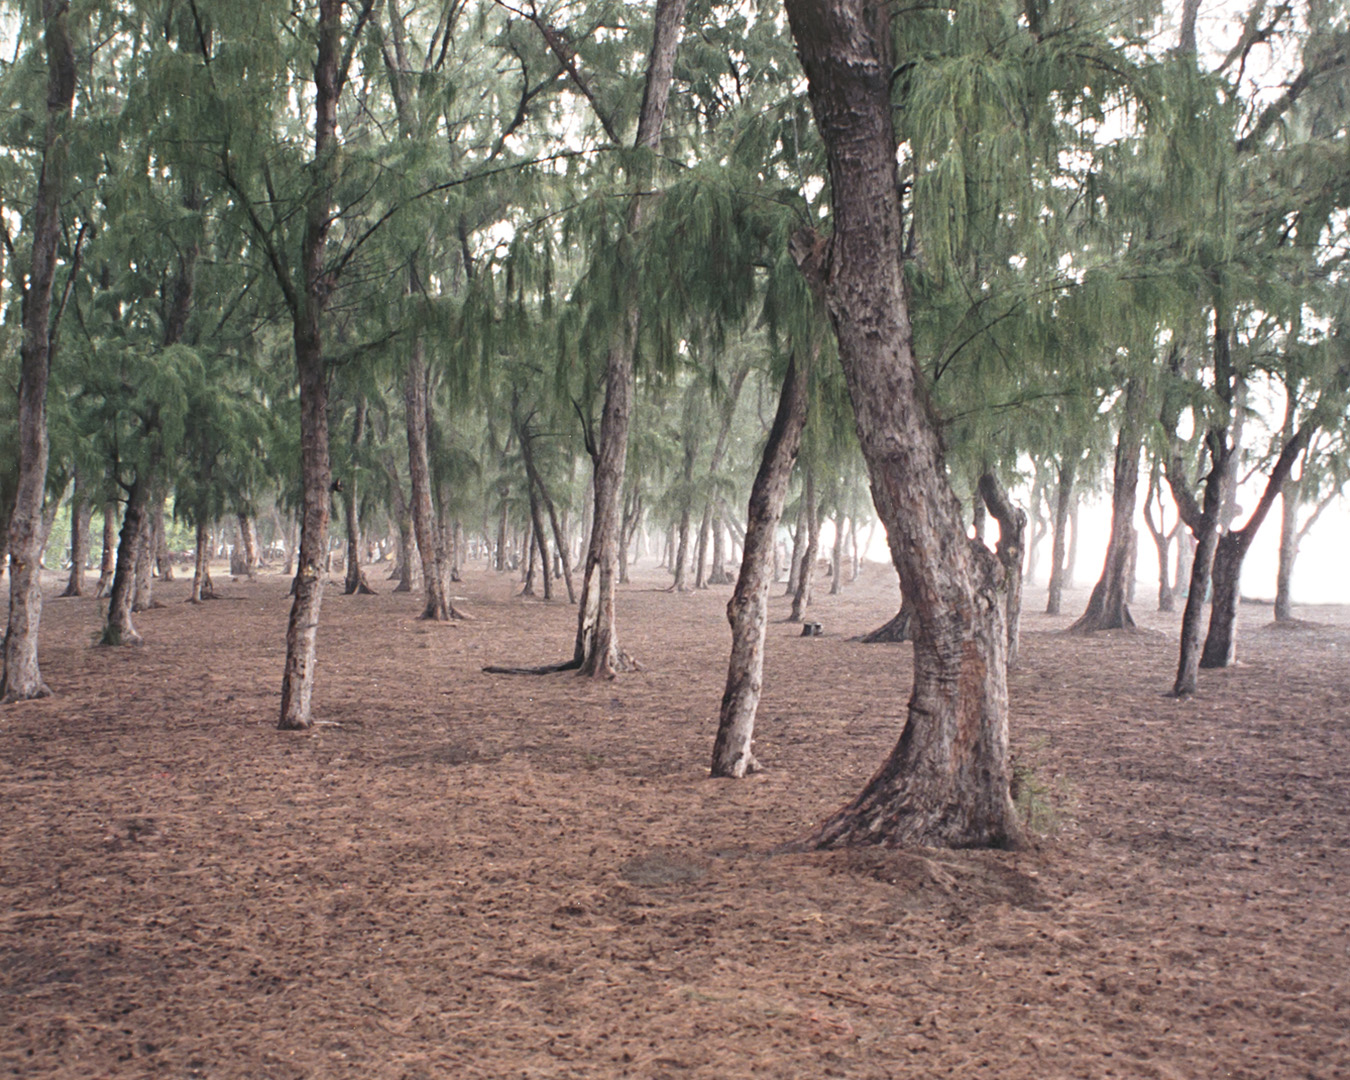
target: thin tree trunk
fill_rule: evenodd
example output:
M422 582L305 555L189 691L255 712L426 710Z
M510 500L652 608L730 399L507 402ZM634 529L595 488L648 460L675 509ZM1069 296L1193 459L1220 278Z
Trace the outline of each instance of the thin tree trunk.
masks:
M555 551L561 562L562 573L567 590L569 603L576 603L571 563L565 531L560 522L556 506L540 474L533 452L533 435L528 421L517 423L517 436L522 446L522 458L526 468L527 480L532 486L532 500L536 489L548 515L555 543ZM625 520L624 547L631 537ZM537 508L532 504L532 513L537 513Z
M423 344L420 337L413 341L405 381L405 409L411 485L411 509L417 546L422 565L424 602L420 618L432 621L446 621L458 615L450 603L445 589L444 545L440 537L432 497L427 435L428 387ZM498 569L504 569L505 527L505 499L503 495L502 530L499 534Z
M725 550L727 529L724 519L720 513L716 513L713 518L712 529L712 563L708 574L707 583L711 585L722 585L727 583L731 580L726 568L727 555Z
M189 602L198 603L217 597L210 575L209 564L210 549L208 524L204 520L196 523L195 531L194 573Z
M75 57L69 31L67 0L43 0L48 74L43 154L33 215L23 225L32 238L31 262L22 297L18 423L18 482L8 530L10 600L0 685L0 701L7 703L50 695L41 675L37 657L42 604L40 565L46 538L41 523L49 453L46 401L53 347L51 304L61 227L60 206L64 194L69 126L76 79Z
M1027 515L1021 508L1013 505L1001 484L992 472L986 472L979 481L979 492L991 514L999 523L999 537L996 554L1004 569L1003 589L1005 597L1005 614L1007 637L1007 666L1010 670L1017 667L1020 653L1020 618L1023 588L1023 568Z
M107 617L101 640L103 644L113 646L139 644L141 640L131 618L136 595L136 582L139 544L149 498L145 483L138 478L129 487L126 508L122 520L117 549L116 566L110 591Z
M169 549L167 538L167 528L164 509L161 505L154 522L155 564L162 582L174 581L173 560L172 554Z
M1261 499L1242 528L1226 532L1219 541L1215 554L1210 622L1199 663L1201 668L1220 668L1230 666L1236 658L1236 625L1240 596L1240 581L1243 562L1276 497L1283 488L1294 463L1311 436L1311 428L1305 427L1291 441L1287 442L1269 477Z
M804 488L799 504L797 518L792 535L792 545L789 560L789 571L784 595L795 596L799 588L805 557L808 531L807 502Z
M95 594L96 598L103 598L107 596L112 582L116 563L117 511L117 502L113 500L104 504L103 515L102 548L100 562L100 575Z
M806 510L807 539L796 589L788 622L801 622L806 608L811 604L816 561L819 547L820 510L816 499L813 470L808 467L806 471L804 499Z
M843 563L846 535L844 527L845 519L843 513L837 513L834 519L835 533L832 554L832 577L830 595L837 595L842 591L843 573Z
M364 439L367 411L367 402L363 395L357 403L354 414L351 440L352 464L344 495L347 548L344 595L375 595L375 591L369 584L361 565L361 530L359 518L359 468L357 462L357 455L360 443Z
M812 285L823 294L834 325L863 455L869 468L875 503L890 536L903 589L914 596L918 625L914 651L914 683L906 726L891 756L858 797L824 823L808 842L813 847L865 844L949 846L1010 846L1021 835L1010 793L1004 609L996 600L1002 569L987 547L967 541L960 505L947 481L938 427L913 350L903 272L903 232L893 119L890 8L863 0L787 0L787 12L808 81L809 99L827 151L835 232L828 242L799 234L794 253Z
M620 499L623 488L634 385L633 364L641 311L635 296L629 296L623 318L607 353L605 379L605 398L597 444L593 455L594 511L580 597L574 659L583 675L609 678L633 665L619 645L615 617L615 593L620 525ZM687 0L657 0L655 27L636 139L638 150L658 149ZM646 216L647 200L635 195L630 204L626 234L631 238L641 230ZM646 186L646 169L638 168L630 178L639 190Z
M780 520L807 413L806 372L794 355L789 363L776 414L749 500L744 554L734 593L726 608L732 634L732 647L711 767L712 776L740 778L760 767L752 752L754 725L761 693L771 565L777 527Z
M67 585L60 596L67 597L79 597L84 595L86 584L86 571L90 545L90 528L92 517L92 507L88 497L86 487L80 472L76 469L71 504L71 531L70 538L71 566Z
M1175 527L1170 531L1163 531L1164 515L1161 494L1161 462L1155 458L1150 474L1149 485L1143 509L1143 515L1157 552L1159 580L1158 593L1158 612L1171 612L1175 609L1174 588L1169 578L1170 568L1170 548L1177 531ZM1154 520L1153 505L1156 501L1158 509L1158 521Z
M256 528L252 515L241 513L238 517L240 544L242 548L242 565L244 574L251 580L255 578L261 562L259 554Z
M1140 454L1143 436L1143 417L1146 400L1145 387L1137 380L1131 378L1126 387L1124 408L1117 437L1113 491L1111 532L1101 577L1094 588L1085 613L1069 628L1072 633L1086 633L1110 629L1133 629L1136 625L1128 607L1129 585L1133 567L1132 553L1135 541L1134 517L1137 499Z

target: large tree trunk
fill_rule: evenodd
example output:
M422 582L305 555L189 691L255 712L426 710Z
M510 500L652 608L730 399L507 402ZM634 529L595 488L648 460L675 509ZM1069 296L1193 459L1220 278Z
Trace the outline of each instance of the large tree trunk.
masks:
M594 510L582 584L574 658L582 674L608 678L631 666L631 660L619 647L615 617L615 593L620 526L620 499L623 487L634 384L633 364L640 314L637 297L631 295L606 357L605 396L598 439L593 458ZM636 141L639 151L656 151L659 146L687 0L657 0L655 26ZM630 205L626 230L630 239L642 229L648 203L642 196L635 196ZM646 186L648 169L638 166L630 178L639 190Z
M1071 633L1085 633L1110 629L1133 629L1136 625L1128 606L1135 540L1134 518L1135 514L1146 395L1144 385L1132 378L1126 386L1124 408L1117 436L1112 503L1111 533L1101 576L1093 590L1086 611L1070 628Z
M1075 448L1064 452L1059 464L1053 522L1052 563L1048 591L1046 614L1057 615L1061 613L1063 593L1068 573L1067 533L1069 528L1080 454Z
M752 751L754 725L761 692L772 558L776 534L807 414L806 372L795 356L789 362L776 415L750 495L744 553L736 586L726 609L732 632L732 648L710 772L716 777L742 777L759 767Z
M52 357L51 303L60 235L60 207L63 196L68 152L68 130L76 79L75 57L69 32L67 0L42 0L48 70L43 157L33 215L23 225L32 238L31 262L22 297L18 423L18 482L8 530L10 600L0 685L0 701L6 703L46 696L51 692L41 677L38 660L38 642L42 603L40 568L46 539L42 516L49 452L46 400Z
M61 596L66 597L78 597L84 595L86 583L86 570L90 546L90 528L92 517L92 508L83 478L77 469L75 473L71 504L71 519L70 550L71 564L68 582Z
M815 117L827 150L836 231L829 243L797 243L799 262L825 298L834 325L863 453L869 467L875 504L889 533L903 590L914 597L918 626L914 650L914 684L905 728L891 756L856 799L825 822L808 843L817 847L857 844L1008 846L1021 836L1010 794L1004 608L998 595L1003 571L991 551L967 539L959 503L948 484L936 419L913 352L903 268L902 220L892 110L889 8L859 0L787 0L787 11L806 74Z

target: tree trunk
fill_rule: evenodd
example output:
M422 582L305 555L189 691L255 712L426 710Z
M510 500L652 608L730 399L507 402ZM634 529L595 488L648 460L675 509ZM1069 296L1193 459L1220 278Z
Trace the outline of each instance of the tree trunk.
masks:
M812 599L812 590L819 547L820 509L816 499L813 472L808 466L806 472L804 498L806 513L807 538L796 590L788 622L801 622Z
M537 515L537 508L533 504L535 489L547 512L555 541L555 552L559 559L570 603L576 602L572 573L571 560L566 537L566 532L561 523L555 505L538 469L533 450L533 440L535 436L528 421L517 421L517 435L522 448L522 458L526 468L527 480L532 486L532 513ZM624 548L632 537L625 517L624 528ZM541 523L537 523L536 527L541 527Z
M832 575L830 595L838 595L842 590L843 572L843 563L846 534L844 527L845 519L843 513L836 513L834 520L835 532L832 554Z
M174 581L173 558L168 546L164 509L162 501L154 520L155 565L162 582Z
M1163 529L1164 515L1160 485L1161 479L1160 460L1155 458L1150 474L1150 479L1143 510L1144 520L1155 545L1158 562L1159 585L1158 590L1158 612L1172 612L1174 608L1174 588L1169 578L1171 544L1177 532L1175 526L1170 532ZM1156 501L1158 508L1158 519L1155 523L1152 508Z
M76 80L75 60L68 24L68 3L63 0L43 0L48 71L43 155L34 212L23 225L32 238L31 263L22 296L19 393L18 398L18 483L7 535L10 564L10 600L0 685L0 701L8 703L50 695L41 675L38 660L38 642L42 603L40 567L45 540L42 515L49 451L46 399L52 359L51 303L61 229L60 210L66 173L68 129Z
M238 518L240 544L242 551L241 564L244 576L251 580L255 578L261 561L259 554L256 528L253 517L249 514L239 513Z
M859 638L861 643L900 643L913 640L915 629L915 608L908 595L904 593L901 600L901 606L897 615L877 629Z
M699 526L695 551L696 571L694 589L705 589L711 583L705 571L712 528L713 501L710 497L705 503ZM713 573L717 570L714 564Z
M806 372L793 355L789 363L776 414L750 496L744 553L736 586L726 609L732 632L732 648L710 772L715 777L742 777L760 767L752 752L754 724L761 692L772 558L776 534L807 414Z
M367 411L367 400L362 396L355 407L351 440L352 463L344 496L345 522L347 537L347 546L344 595L375 595L375 591L369 584L361 565L361 530L359 516L359 468L357 462L359 446L364 437Z
M149 500L142 517L136 541L133 612L140 613L163 606L155 601L153 595L153 574L155 558L154 547L154 519L159 498L157 494Z
M713 516L712 529L712 560L707 579L707 585L721 585L729 583L731 579L726 568L726 537L727 529L722 515L718 513Z
M325 250L332 219L331 203L337 163L336 128L337 106L345 73L341 67L341 0L319 0L317 33L318 47L314 70L315 99L314 156L299 265L300 279L280 282L289 295L300 400L302 490L301 531L293 602L288 620L279 723L281 730L304 730L312 726L311 706L315 675L317 633L324 585L323 561L327 553L332 484L328 420L328 374L322 346L322 323L332 282L325 273Z
M135 628L131 617L136 596L136 582L139 544L149 499L145 482L139 478L129 487L126 508L122 521L117 548L116 566L110 591L107 617L101 640L103 644L113 646L139 644L142 639Z
M90 546L90 528L92 517L92 508L82 476L77 469L75 473L71 505L71 529L70 538L71 566L67 585L60 596L67 597L79 597L84 595L86 583L86 570Z
M1292 576L1299 549L1300 537L1298 526L1299 497L1302 481L1287 480L1281 490L1282 511L1274 610L1274 620L1278 622L1292 621L1292 601L1291 596Z
M1094 588L1085 613L1069 628L1072 633L1087 633L1110 629L1133 629L1136 625L1128 607L1129 583L1132 575L1135 532L1133 524L1136 506L1140 456L1143 434L1143 414L1146 403L1145 387L1132 378L1126 386L1124 408L1117 437L1113 488L1111 533L1101 576Z
M105 503L103 510L103 525L99 580L95 593L96 598L105 598L109 593L116 564L117 510L116 500Z
M1291 441L1287 442L1269 477L1261 499L1242 529L1227 531L1218 542L1213 569L1213 594L1209 627L1199 663L1201 668L1220 668L1230 666L1236 658L1236 622L1240 599L1240 581L1243 562L1275 499L1283 488L1294 463L1311 436L1311 428L1305 427Z
M443 542L439 536L432 496L427 434L428 386L423 344L419 336L412 344L405 381L405 410L411 486L411 508L416 542L422 565L424 601L420 619L445 622L459 613L453 611L446 592ZM504 570L506 508L504 494L498 543L498 570Z
M210 544L208 527L206 521L198 521L195 529L194 573L189 602L199 603L216 597L209 569Z
M620 500L623 487L634 384L633 364L640 317L638 298L632 294L606 357L605 396L598 439L593 458L594 508L579 607L574 659L583 675L609 678L633 665L619 645L615 620L615 593L620 525ZM655 27L636 139L638 150L656 151L659 144L687 0L657 0ZM642 229L648 201L636 195L630 203L626 233L630 239ZM638 166L630 179L640 191L647 185L646 169Z
M828 155L835 235L826 243L799 237L795 254L813 286L823 293L834 325L863 455L869 467L875 503L890 536L903 589L914 596L918 625L914 651L914 686L905 728L891 757L854 801L827 820L807 843L814 847L863 844L950 846L1010 846L1021 835L1010 794L1004 611L997 598L1002 569L989 549L967 540L960 505L947 481L938 427L913 351L903 271L903 232L892 107L889 8L862 0L787 0L788 16L808 81L811 103Z
M979 492L991 514L999 523L999 537L996 554L1004 570L1005 615L1007 636L1007 666L1010 670L1017 667L1020 651L1020 618L1023 588L1023 568L1027 515L1022 509L1013 505L1001 484L992 472L986 472L979 481Z
M807 502L804 487L800 501L796 523L792 535L792 545L789 560L789 572L786 584L785 595L795 596L798 590L804 565L808 531Z
M1073 505L1073 491L1079 470L1079 451L1065 451L1060 461L1060 473L1054 495L1054 534L1050 544L1050 585L1045 604L1045 613L1049 616L1057 616L1064 606L1064 580L1069 571L1065 561L1068 551L1069 512Z

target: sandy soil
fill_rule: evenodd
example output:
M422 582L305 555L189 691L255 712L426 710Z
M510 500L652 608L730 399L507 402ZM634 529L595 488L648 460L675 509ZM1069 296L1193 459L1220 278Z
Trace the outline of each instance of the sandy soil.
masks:
M472 1078L744 1077L1277 1078L1350 1076L1350 609L1304 608L1297 628L1272 630L1269 607L1244 608L1240 667L1203 674L1198 699L1170 701L1176 620L1138 609L1145 631L1077 639L1058 633L1071 618L1026 617L1022 668L1012 678L1013 738L1040 841L1023 852L876 851L774 855L858 790L896 740L908 690L910 648L849 642L895 613L893 576L876 566L840 597L819 596L820 639L773 624L757 754L769 771L740 783L706 777L726 660L725 589L672 596L652 569L620 598L624 640L648 670L601 686L564 673L539 679L483 675L483 663L545 663L570 651L572 608L513 597L514 582L475 569L458 589L475 621L440 627L417 622L414 596L326 597L313 733L274 731L288 600L280 576L223 584L224 599L193 608L180 582L156 590L168 606L138 617L146 645L117 651L93 646L100 616L94 600L47 600L42 668L58 697L0 710L0 1073L21 1077Z

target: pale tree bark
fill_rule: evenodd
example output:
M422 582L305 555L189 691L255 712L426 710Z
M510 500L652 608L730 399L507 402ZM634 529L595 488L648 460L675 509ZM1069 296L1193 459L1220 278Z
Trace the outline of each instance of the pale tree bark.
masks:
M433 503L427 438L429 397L423 343L419 337L412 344L405 379L405 413L411 486L411 510L417 547L422 566L423 586L423 608L420 618L431 621L446 621L459 615L450 603L446 587L445 546L441 537ZM504 569L505 526L505 506L503 502L502 527L498 541L498 570Z
M1000 525L996 554L1004 570L1005 617L1007 637L1007 666L1010 670L1017 667L1020 653L1020 621L1023 587L1023 567L1027 521L1027 513L1012 503L1006 491L992 472L985 472L979 482L979 492L990 513Z
M723 532L720 516L715 514L715 505L719 497L714 492L705 504L700 526L697 552L698 570L694 586L699 589L728 583L730 578L726 571ZM722 468L740 394L749 373L750 365L745 362L734 371L728 384L723 402L718 435L713 447L708 469L709 481L716 479ZM712 564L705 576L705 563L710 535L712 539Z
M1325 510L1339 497L1339 489L1334 489L1317 502L1311 513L1300 527L1298 521L1308 455L1305 449L1304 458L1304 472L1300 481L1286 480L1281 489L1282 511L1274 617L1275 621L1292 621L1292 581L1297 556L1302 542Z
M239 545L242 550L241 559L242 573L251 580L255 578L260 564L256 527L253 517L246 513L238 513L237 518L239 533Z
M174 576L172 555L168 546L164 507L162 503L154 522L155 564L162 582L174 581Z
M150 500L142 517L136 543L133 611L139 613L164 606L155 601L153 594L155 559L155 516L160 512L160 496L157 492Z
M835 529L834 540L831 556L832 570L832 575L830 595L838 595L842 590L843 564L846 536L844 515L837 511L833 520Z
M936 418L914 355L903 274L904 248L891 95L890 8L862 0L787 0L787 12L806 74L813 111L827 150L835 230L829 242L798 241L798 262L823 295L838 337L840 359L853 404L860 444L869 468L875 505L891 537L903 590L913 596L918 626L914 649L914 683L905 727L891 756L856 799L826 821L807 843L814 847L865 844L952 846L1008 846L1018 842L1020 831L1010 794L1004 610L999 594L1003 571L992 552L967 538L960 506L948 483Z
M634 665L619 646L615 616L615 594L620 526L620 497L623 490L634 385L633 363L640 315L635 296L628 298L628 306L610 344L606 357L605 398L593 460L594 506L590 538L584 566L573 660L582 674L606 679ZM658 0L636 142L638 150L654 153L659 146L687 0ZM647 216L647 198L634 195L628 210L627 233L630 240L640 232ZM640 190L647 181L650 166L636 168L631 179Z
M22 296L19 393L18 398L18 482L8 530L10 600L0 679L0 702L9 703L50 695L51 691L42 679L37 657L42 604L40 565L46 535L43 529L43 502L48 468L49 446L46 403L52 356L53 333L51 307L61 229L60 208L65 186L70 121L76 78L76 66L69 25L69 4L64 0L42 0L48 74L42 164L34 210L23 226L32 239L31 261Z
M1175 591L1170 578L1171 561L1170 556L1172 542L1176 537L1181 524L1180 517L1170 530L1164 530L1165 521L1161 487L1161 461L1155 458L1150 473L1149 485L1143 508L1143 515L1157 552L1159 581L1158 592L1158 612L1172 612L1175 608ZM1155 502L1157 506L1157 521L1154 517Z
M102 547L100 563L100 574L95 593L96 598L103 598L107 596L113 579L116 557L117 517L117 501L109 500L103 507Z
M796 521L792 534L792 543L789 558L789 570L784 595L795 596L798 590L804 565L808 533L807 499L804 488L799 503Z
M794 354L788 366L775 418L749 498L745 546L737 583L726 609L732 632L732 648L711 766L712 776L740 778L760 767L752 752L754 725L761 693L771 571L776 530L780 520L808 409L806 373Z
M569 603L576 603L576 599L572 573L571 558L565 530L562 525L555 504L539 470L534 452L533 441L537 436L531 426L532 416L517 421L517 436L520 443L528 480L547 513L553 533L556 554L561 564L562 575L567 589ZM631 536L625 519L625 546ZM542 529L542 521L535 526ZM538 509L532 506L532 512Z
M1101 576L1094 587L1085 613L1068 629L1076 634L1111 629L1133 629L1136 625L1128 606L1136 534L1134 526L1144 414L1147 403L1146 389L1138 379L1130 379L1126 385L1124 406L1117 435L1112 500L1112 520L1110 538Z

